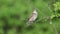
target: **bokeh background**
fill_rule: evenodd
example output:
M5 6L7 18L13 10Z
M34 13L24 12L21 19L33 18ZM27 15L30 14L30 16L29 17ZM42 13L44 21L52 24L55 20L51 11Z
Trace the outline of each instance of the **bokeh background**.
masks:
M0 34L56 34L56 30L58 34L60 34L60 0L0 0ZM38 16L35 22L34 21L34 25L33 23L32 25L28 27L26 25L27 20L28 22L29 17L31 14L34 8L37 8ZM53 24L50 24L51 21ZM50 17L50 18L49 19L49 17Z

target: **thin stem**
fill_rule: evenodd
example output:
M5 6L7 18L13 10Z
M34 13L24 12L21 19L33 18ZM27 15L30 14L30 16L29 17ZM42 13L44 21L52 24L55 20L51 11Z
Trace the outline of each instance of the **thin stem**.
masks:
M50 22L55 32L55 34L59 34L58 33L56 26L53 24L51 19L50 18Z

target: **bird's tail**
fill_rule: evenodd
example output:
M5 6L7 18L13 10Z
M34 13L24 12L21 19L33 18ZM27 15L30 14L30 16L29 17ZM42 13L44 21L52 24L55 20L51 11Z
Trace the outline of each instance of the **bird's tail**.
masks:
M31 22L29 21L25 24L28 26L32 25L31 24Z
M34 22L29 21L25 24L28 26L32 26L30 25Z

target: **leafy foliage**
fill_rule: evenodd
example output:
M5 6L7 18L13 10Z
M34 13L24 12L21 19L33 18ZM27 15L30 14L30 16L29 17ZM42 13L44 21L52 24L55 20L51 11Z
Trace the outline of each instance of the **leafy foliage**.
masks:
M0 34L56 34L56 32L57 30L58 34L60 34L60 26L59 28L60 24L59 26L60 22L60 2L55 2L54 4L54 1L50 0L0 0ZM34 23L35 24L30 25L32 26L27 27L26 24L26 23L29 18L29 17L31 14L34 8L36 8L38 13L38 17ZM49 23L52 22L52 24ZM55 26L55 27L52 26L56 25ZM55 0L58 1L60 0ZM56 27L56 31L55 30ZM53 8L53 9L52 10L52 8Z

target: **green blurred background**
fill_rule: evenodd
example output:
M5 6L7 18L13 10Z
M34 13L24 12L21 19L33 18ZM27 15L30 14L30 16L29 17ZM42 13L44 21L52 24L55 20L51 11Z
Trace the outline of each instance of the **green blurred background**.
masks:
M56 27L58 34L60 34L60 0L0 0L0 34L56 34L55 29ZM34 23L34 24L29 27L26 26L26 23L34 8L38 8L37 13L38 11L38 17ZM50 24L50 21L51 20L53 24ZM50 20L48 18L47 20L47 17L50 17ZM53 26L54 24L55 28ZM43 20L43 18L44 18L44 19ZM46 18L45 18L45 17L46 17Z

